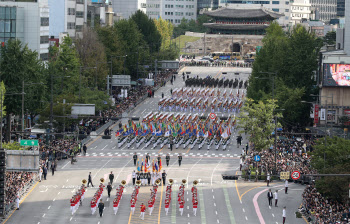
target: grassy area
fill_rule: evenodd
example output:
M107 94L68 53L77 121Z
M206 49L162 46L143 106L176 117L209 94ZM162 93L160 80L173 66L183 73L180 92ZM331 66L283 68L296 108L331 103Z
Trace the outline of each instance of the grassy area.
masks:
M196 41L200 39L200 37L195 37L183 35L180 36L172 40L174 44L175 42L178 47L179 42L180 44L180 49L182 49L184 48L186 43L191 42L192 42ZM182 51L182 50L180 50L180 54L184 53Z

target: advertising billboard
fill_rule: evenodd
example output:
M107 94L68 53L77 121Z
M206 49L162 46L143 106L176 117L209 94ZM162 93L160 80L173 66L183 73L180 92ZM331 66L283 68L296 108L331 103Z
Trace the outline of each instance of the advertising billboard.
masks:
M323 85L326 86L350 86L350 64L324 64L323 73L324 74Z

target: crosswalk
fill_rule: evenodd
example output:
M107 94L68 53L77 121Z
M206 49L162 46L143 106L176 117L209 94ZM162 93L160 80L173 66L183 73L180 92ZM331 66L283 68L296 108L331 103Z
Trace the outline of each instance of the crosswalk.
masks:
M234 158L239 156L236 154L229 154L231 153L225 154L218 154L212 153L206 152L208 153L187 153L189 154L181 153L183 156L184 157L205 157L224 158ZM80 157L95 157L99 156L106 157L113 157L111 156L118 157L131 157L135 154L133 153L119 152L113 152L115 153L109 152L106 153L102 152L98 153L92 152L94 153L86 153L86 155L85 156L81 154L77 156ZM157 155L164 156L168 154L168 153L164 153L160 152L162 153L149 153L149 154L154 156ZM136 154L140 157L146 156L146 153L139 152ZM176 157L180 154L178 153L169 153L169 156L171 157L176 156Z

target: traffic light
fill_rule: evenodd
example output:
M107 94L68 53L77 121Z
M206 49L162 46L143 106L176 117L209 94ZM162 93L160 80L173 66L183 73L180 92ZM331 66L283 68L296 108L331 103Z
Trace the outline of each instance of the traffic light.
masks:
M4 215L5 213L5 194L6 168L6 153L4 149L0 149L0 215Z

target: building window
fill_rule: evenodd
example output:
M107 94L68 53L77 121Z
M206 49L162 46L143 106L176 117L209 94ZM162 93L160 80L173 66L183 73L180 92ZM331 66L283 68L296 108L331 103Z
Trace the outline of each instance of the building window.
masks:
M289 9L285 9L285 12L289 12Z
M84 4L84 0L76 0L76 3L79 4Z
M75 29L75 23L73 22L68 22L67 25L67 29Z
M284 18L287 20L289 20L289 17L287 16Z
M76 13L76 17L79 18L83 18L84 16L84 12L80 11L77 11Z
M285 4L288 5L289 5L289 1L286 1Z
M280 4L280 2L278 1L272 1L272 4Z
M48 59L48 53L42 53L44 54L40 54L40 59L43 61L47 61Z
M49 26L49 17L41 17L41 26Z
M273 8L271 9L275 12L279 12L279 9L275 8Z
M40 44L45 44L49 43L49 36L40 36Z
M68 15L75 15L75 8L68 8Z
M76 25L76 30L77 32L81 32L83 28L83 25Z

